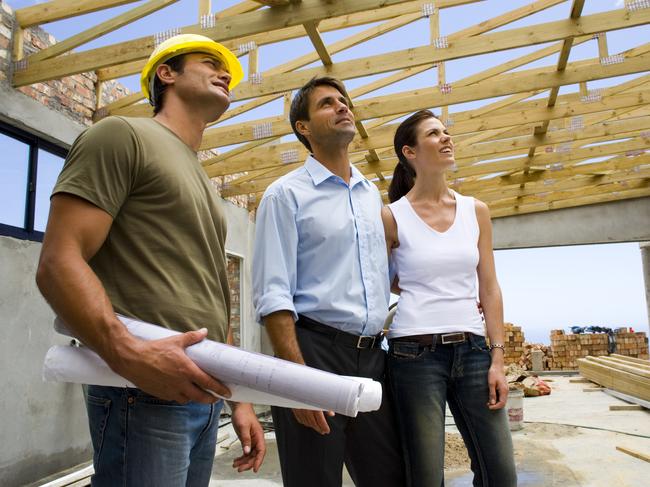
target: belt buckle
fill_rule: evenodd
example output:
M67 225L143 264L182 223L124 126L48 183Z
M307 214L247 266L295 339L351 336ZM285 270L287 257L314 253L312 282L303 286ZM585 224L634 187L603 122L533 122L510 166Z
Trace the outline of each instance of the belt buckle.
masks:
M466 340L465 333L459 332L455 333L441 334L441 343L444 344L451 344L464 342ZM455 337L461 337L459 338L453 338Z
M358 349L372 348L374 345L376 336L359 336L356 347ZM370 345L368 346L362 346L362 343L363 339L371 339Z

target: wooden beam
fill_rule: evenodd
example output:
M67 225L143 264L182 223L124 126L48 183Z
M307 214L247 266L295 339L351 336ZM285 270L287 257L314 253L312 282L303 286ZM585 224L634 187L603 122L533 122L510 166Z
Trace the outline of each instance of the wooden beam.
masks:
M284 6L289 4L291 0L253 0L262 5L274 7L272 6Z
M179 33L199 33L220 41L225 41L263 33L268 38L271 31L293 26L300 26L309 21L339 17L355 13L362 13L361 18L366 19L373 16L366 11L374 9L382 10L390 6L399 6L408 1L404 0L356 0L352 2L338 2L334 4L328 4L318 0L305 0L298 5L291 4L284 7L255 11L221 19L213 28L204 29L198 24L180 28ZM147 58L154 48L155 36L149 36L78 53L73 53L62 60L44 60L15 74L14 79L15 86L22 86L50 79L54 79ZM340 29L345 23L339 20L337 24ZM303 27L297 27L301 32Z
M633 357L631 357L619 354L611 354L610 357L629 362L636 364L646 365L650 365L650 361Z
M495 211L504 209L508 210L513 207L550 203L562 200L569 200L577 197L582 198L592 195L601 195L607 193L611 193L623 190L632 190L650 188L650 171L644 171L640 180L638 175L629 175L610 178L599 177L585 178L583 185L577 185L573 188L558 190L552 190L531 194L523 194L513 198L508 198L492 201L485 201L489 206L491 211ZM619 366L611 364L609 366L621 370Z
M139 0L54 0L36 5L15 10L15 14L18 25L22 28L43 24L72 17L138 1Z
M640 11L634 16L629 16L625 10L617 10L583 17L579 22L571 19L546 23L451 41L448 48L433 49L429 46L418 47L341 62L326 68L319 67L307 69L288 75L267 76L261 84L241 83L233 92L237 100L243 100L257 96L298 88L314 77L328 75L343 79L350 79L427 64L431 64L451 60L554 41L571 36L579 36L609 30L617 30L650 23L650 11Z
M400 16L372 27L361 32L336 42L328 46L328 51L332 53L336 53L401 27L419 18L419 14L409 14ZM293 60L265 71L261 74L262 78L269 75L288 72L312 63L318 59L318 53L309 53ZM277 95L270 95L262 97L230 110L221 117L219 122L221 122L274 100L280 97ZM143 106L129 112L128 115L133 116L152 116L152 109L146 106ZM139 71L144 63L137 60L138 67L133 72ZM105 76L112 77L117 74L125 75L116 71ZM107 114L127 114L119 111L113 112L109 110ZM113 67L98 71L102 77L101 73L110 71Z
M625 447L620 446L616 446L616 450L622 452L639 459L650 463L650 454L645 453L636 451Z
M520 110L512 110L502 115L459 121L464 117L452 115L455 122L453 129L454 134L469 133L521 124L579 115L612 109L640 105L650 103L650 92L639 92L627 95L619 95L613 99L606 98L599 102L589 103L579 103L569 106L560 105L551 109L546 108L530 109L528 105ZM487 91L509 91L519 90L523 87L518 83L508 84L499 80L495 82L489 81L465 88L459 88L456 94L440 95L434 98L434 93L423 95L421 89L404 96L396 94L402 101L404 109L400 110L390 102L391 97L381 97L357 101L354 111L357 120L364 120L399 113L409 112L435 105L436 98L440 99L454 95L458 103L475 100ZM206 148L224 146L252 140L252 125L259 122L251 121L247 123L248 133L238 127L218 127L205 132L201 147ZM356 138L350 148L353 151L391 146L394 127L389 126L374 131L365 143ZM279 121L272 126L272 132L276 135L285 135L291 133L291 128L287 121ZM548 80L548 84L557 83L557 74L551 73L542 79ZM541 89L540 76L533 75L529 79L531 83L538 82ZM620 68L621 65L607 66L607 68ZM385 106L374 100L386 101ZM642 69L643 63L638 63L638 69ZM584 75L593 76L588 70ZM579 70L574 77L581 75ZM602 67L600 73L605 74L602 70L607 69ZM436 92L437 88L431 91Z
M310 22L306 22L303 26L310 40L322 62L324 66L328 66L332 65L332 59L325 45L317 28L317 24L314 20Z
M35 53L28 57L28 62L31 63L51 58L67 52L77 47L93 40L161 9L169 5L177 2L179 0L149 0L148 2L121 14L107 21L101 23L93 27Z
M587 357L587 360L602 364L615 369L638 375L645 378L650 379L650 371L644 369L640 367L636 367L633 365L626 365L619 362L608 360L606 358L594 357Z
M498 218L508 216L526 214L587 205L603 203L628 199L643 198L650 196L650 183L647 187L639 189L623 190L605 194L571 198L566 200L559 200L541 204L530 205L526 205L515 208L508 209L491 212L492 218Z
M499 126L510 126L513 122L526 123L540 122L548 118L552 119L602 111L612 107L636 105L638 103L650 103L650 94L634 94L630 95L620 95L605 100L599 104L584 104L576 106L559 105L551 109L526 110L458 123L454 127L460 134L464 131L488 130ZM214 176L240 172L244 169L260 169L280 165L281 153L288 150L297 150L301 158L306 154L301 144L296 142L277 145L260 150L252 150L244 156L236 157L227 163L205 169L210 176ZM368 139L364 141L357 137L353 142L351 150L377 149L391 146L395 126L386 126L371 131ZM470 175L475 171L483 174L487 171L495 172L521 167L521 158L491 165L487 164L465 169L465 167L473 164L477 159L462 160L459 156L457 160L459 174L466 176ZM603 155L611 150L618 152L625 152L625 146L614 146L606 148L594 148L571 152L578 157L595 157ZM563 157L555 154L538 155L535 163L539 164L558 160ZM382 161L381 171L393 169L396 159L392 158L388 162ZM273 133L277 133L275 129L281 123L273 124ZM642 141L640 147L644 146Z
M212 9L211 0L198 0L198 22L201 23L201 22L205 17L206 16L211 15L212 11Z
M254 1L250 0L246 0L232 6L215 13L215 19L220 20L224 18L230 17L259 9L261 5Z
M594 65L586 69L572 68L571 63L565 71L542 73L530 76L523 75L509 81L505 79L494 82L489 81L467 87L460 87L447 94L441 92L437 87L411 91L412 92L378 97L364 100L356 105L355 115L362 120L398 113L414 111L424 107L448 105L461 103L468 101L493 98L524 92L551 88L557 86L575 84L580 82L619 76L647 71L647 67L650 62L650 54L627 60L623 63L606 66Z

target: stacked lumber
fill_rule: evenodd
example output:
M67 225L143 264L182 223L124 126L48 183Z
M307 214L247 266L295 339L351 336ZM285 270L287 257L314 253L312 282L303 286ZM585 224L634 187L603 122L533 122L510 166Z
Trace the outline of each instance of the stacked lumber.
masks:
M505 348L504 363L506 366L513 363L518 363L524 350L524 335L521 327L510 323L504 323L504 332L505 340L504 344Z
M552 360L552 347L542 344L528 343L524 343L523 348L523 352L517 362L519 366L526 370L533 370L532 361L532 351L541 351L543 354L542 361L543 367L542 371L551 369L549 365Z
M602 386L646 401L650 401L650 361L641 359L633 358L613 353L610 357L587 357L583 359L578 359L579 373L584 377Z
M589 356L599 356L608 355L608 336L605 334L595 334L591 333L579 334L567 334L562 330L552 330L550 335L552 352L551 358L548 362L550 369L557 370L575 370L578 366L577 360Z
M634 357L647 360L649 358L648 351L648 341L645 333L641 332L621 332L614 334L616 345L616 352L621 355Z

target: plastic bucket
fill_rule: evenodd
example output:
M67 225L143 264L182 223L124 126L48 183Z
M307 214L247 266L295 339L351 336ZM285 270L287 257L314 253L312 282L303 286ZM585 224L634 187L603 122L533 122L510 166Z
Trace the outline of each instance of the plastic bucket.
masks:
M508 396L506 407L509 424L509 429L512 431L523 429L524 413L523 409L524 401L524 393L520 390L510 390Z

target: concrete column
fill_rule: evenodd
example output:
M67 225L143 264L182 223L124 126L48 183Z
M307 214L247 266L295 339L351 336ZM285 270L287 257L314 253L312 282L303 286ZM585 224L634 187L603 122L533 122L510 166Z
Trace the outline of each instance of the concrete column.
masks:
M639 245L641 253L642 264L643 268L643 274L645 286L645 293L647 309L648 319L650 325L650 242L641 242Z

